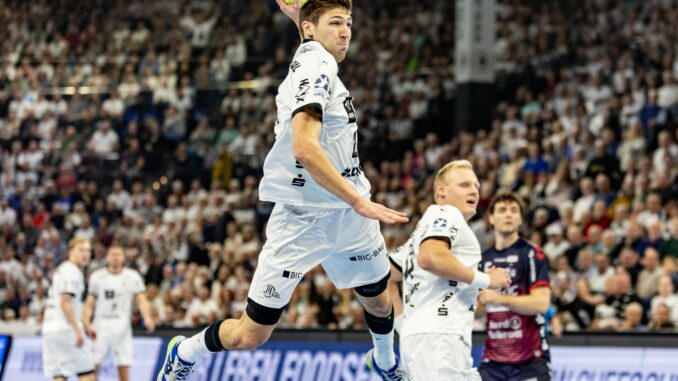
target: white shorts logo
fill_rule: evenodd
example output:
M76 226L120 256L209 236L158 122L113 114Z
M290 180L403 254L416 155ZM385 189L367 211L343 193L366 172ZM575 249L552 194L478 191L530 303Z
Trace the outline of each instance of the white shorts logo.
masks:
M264 286L264 289L263 293L265 297L270 298L278 298L279 300L280 296L278 292L277 293L275 287L269 284L268 284Z

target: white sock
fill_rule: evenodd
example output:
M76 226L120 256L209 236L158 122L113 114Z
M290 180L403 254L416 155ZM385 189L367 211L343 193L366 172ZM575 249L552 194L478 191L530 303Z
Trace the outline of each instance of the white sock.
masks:
M389 334L377 334L371 331L370 332L373 338L374 352L374 359L381 370L389 370L394 367L396 363L396 359L393 347L394 347L394 335L392 330Z
M177 351L180 358L185 361L192 363L194 363L202 356L206 354L211 353L207 347L205 340L205 335L206 329L196 334L191 337L185 339L180 343Z

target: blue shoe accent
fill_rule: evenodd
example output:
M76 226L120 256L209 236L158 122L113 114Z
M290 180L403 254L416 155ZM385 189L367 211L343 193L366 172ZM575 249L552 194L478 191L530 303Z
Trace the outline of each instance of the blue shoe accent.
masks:
M391 369L387 370L383 370L379 367L374 359L374 354L373 356L374 348L367 353L366 357L366 361L368 368L380 375L384 381L411 381L411 378L408 374L400 365L399 360L397 355L396 357L396 363Z
M186 338L183 336L175 336L169 341L164 362L158 375L156 381L184 381L188 380L188 376L193 372L193 367L196 363L190 363L180 358L178 354L178 350L179 344Z

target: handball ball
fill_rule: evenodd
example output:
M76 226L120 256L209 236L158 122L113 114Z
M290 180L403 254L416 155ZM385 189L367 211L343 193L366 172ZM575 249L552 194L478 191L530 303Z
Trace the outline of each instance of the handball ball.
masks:
M296 3L296 0L284 0L284 2L288 5L292 5ZM303 5L309 0L302 0L300 1L301 5Z

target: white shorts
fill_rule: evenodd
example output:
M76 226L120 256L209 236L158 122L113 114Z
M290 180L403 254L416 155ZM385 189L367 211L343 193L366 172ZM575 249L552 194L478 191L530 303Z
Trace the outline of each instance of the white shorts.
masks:
M320 263L330 279L338 289L351 288L376 283L389 274L390 266L383 236L381 234L378 221L366 218L356 213L352 208L336 209L324 209L276 204L270 217L266 231L267 240L260 254L258 264L251 285L248 296L257 303L270 308L281 308L287 305L295 288L305 274Z
M75 333L70 330L65 332L43 334L42 356L43 360L43 371L46 377L51 378L58 376L62 376L66 377L94 371L94 365L91 354L87 348L87 340L82 347L75 347Z
M460 335L431 333L429 334L418 334L405 337L400 339L400 353L404 365L412 377L413 381L441 380L450 381L481 381L477 368L473 368L473 362L470 345L464 341Z
M113 356L114 362L116 366L129 366L132 364L133 354L133 343L131 330L120 334L106 334L104 329L98 329L96 340L94 340L93 351L93 355L94 363L98 365L102 364L110 352Z

